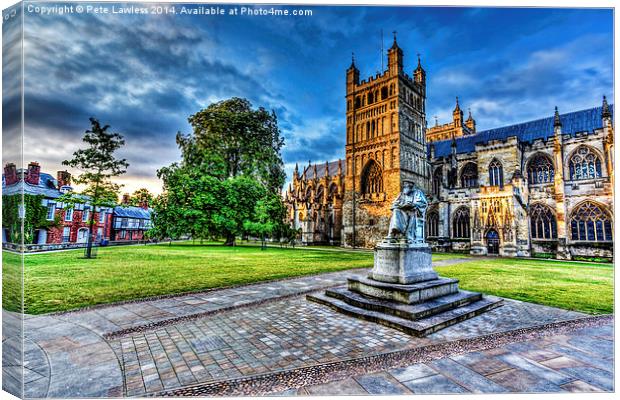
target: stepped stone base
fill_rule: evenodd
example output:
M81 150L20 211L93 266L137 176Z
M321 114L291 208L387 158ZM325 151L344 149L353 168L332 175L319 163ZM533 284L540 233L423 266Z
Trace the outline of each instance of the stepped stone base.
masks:
M394 303L382 301L378 302L360 295L352 295L346 288L342 287L339 294L336 289L325 293L308 295L307 299L330 307L340 313L386 326L414 336L423 337L447 327L474 317L501 305L503 299L489 296L482 298L480 294L461 291L456 295L447 296L416 305L400 305L394 308ZM340 294L341 298L331 297ZM478 295L479 300L475 300Z
M415 244L403 242L385 241L376 246L374 267L368 278L352 277L348 279L348 286L328 290L324 293L307 295L307 299L330 307L344 314L387 326L415 336L425 336L449 326L481 314L502 304L503 299L472 292L458 290L458 280L439 277L432 267L430 248L425 243Z

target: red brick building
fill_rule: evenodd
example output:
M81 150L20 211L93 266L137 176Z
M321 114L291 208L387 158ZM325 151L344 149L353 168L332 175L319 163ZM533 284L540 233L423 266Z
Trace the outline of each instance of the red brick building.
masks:
M58 171L55 179L51 174L41 172L39 164L35 162L31 162L26 170L16 168L14 164L10 163L5 166L2 185L2 196L21 195L43 196L42 204L47 210L46 218L52 225L48 227L35 229L31 238L25 238L25 247L30 250L46 250L84 246L88 240L88 227L91 213L94 213L93 239L97 243L104 245L112 241L119 241L124 243L138 241L144 239L144 232L150 228L150 219L151 211L148 207L118 206L112 208L100 207L93 208L89 203L89 197L83 196L84 202L71 205L66 204L59 200L62 194L72 191L71 182L71 174L66 171ZM19 240L12 237L8 228L3 226L2 235L4 247L14 247ZM119 227L114 229L115 223Z

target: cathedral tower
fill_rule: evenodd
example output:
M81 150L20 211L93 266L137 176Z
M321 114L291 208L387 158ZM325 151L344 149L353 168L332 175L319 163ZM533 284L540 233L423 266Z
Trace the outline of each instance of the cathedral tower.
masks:
M387 53L388 59L387 69L360 82L359 72L354 59L346 72L346 170L344 211L344 241L347 246L352 245L370 247L387 235L391 204L399 193L404 180L412 181L427 192L429 187L429 169L427 160L425 131L426 127L425 107L426 93L426 74L421 65L419 58L417 67L410 76L405 72L403 50L398 46L395 34L393 44Z

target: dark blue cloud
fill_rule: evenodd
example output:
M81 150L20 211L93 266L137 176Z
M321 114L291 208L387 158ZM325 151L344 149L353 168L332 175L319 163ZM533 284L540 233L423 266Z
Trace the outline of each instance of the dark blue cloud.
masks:
M247 97L253 104L275 110L286 142L283 154L289 176L296 161L305 164L308 159L319 162L344 156L344 75L353 50L363 78L377 73L386 57L380 53L382 29L385 49L390 46L394 29L405 54L405 69L410 72L416 67L416 53L420 53L428 78L427 118L432 126L435 114L444 122L450 116L457 94L465 108L470 106L480 129L548 116L557 104L563 112L598 105L603 93L613 97L613 13L606 9L495 8L312 7L296 6L314 11L312 17L227 17L152 15L85 15L43 16L26 13L25 26L26 50L25 81L28 134L57 138L66 145L65 153L35 154L52 169L72 152L92 115L126 135L127 145L122 154L131 162L127 177L156 187L155 169L179 159L174 137L177 131L190 132L187 117L214 102L234 96Z

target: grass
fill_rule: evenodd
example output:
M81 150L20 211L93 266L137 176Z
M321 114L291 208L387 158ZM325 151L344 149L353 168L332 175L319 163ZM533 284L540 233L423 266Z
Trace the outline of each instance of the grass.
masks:
M563 262L547 260L525 259L482 258L474 262L451 265L435 268L440 275L460 279L459 286L464 289L529 302L594 314L613 313L613 265L589 263Z
M27 314L38 314L67 310L93 305L167 294L173 294L248 283L372 266L372 252L315 248L287 248L271 247L264 252L256 245L248 244L232 248L219 245L194 245L188 242L147 246L133 246L100 248L97 259L89 260L82 259L83 250L27 255L25 259L25 274L24 309ZM462 263L436 268L441 275L460 279L461 288L509 298L591 313L609 313L613 311L613 265L563 262L529 259L498 259L481 258L473 262ZM13 253L3 252L3 307L14 311L19 309L21 293L19 287L20 257ZM461 254L433 254L434 261L465 257Z
M72 309L92 305L160 295L180 293L241 284L372 266L372 254L359 252L332 252L315 250L270 248L264 251L252 246L225 247L220 245L175 244L171 246L164 244L153 246L131 246L100 248L97 259L87 260L82 258L83 250L27 255L25 259L25 271L24 310L31 315ZM19 303L13 296L3 298L5 308L15 310ZM18 262L19 256L6 252L2 252L8 267Z

